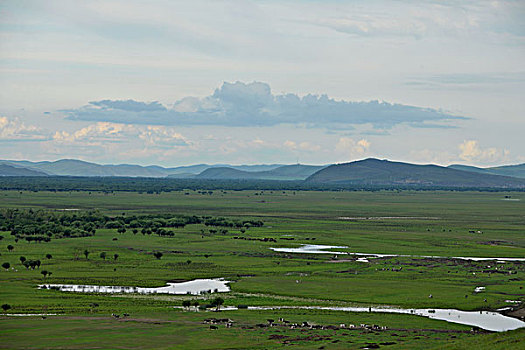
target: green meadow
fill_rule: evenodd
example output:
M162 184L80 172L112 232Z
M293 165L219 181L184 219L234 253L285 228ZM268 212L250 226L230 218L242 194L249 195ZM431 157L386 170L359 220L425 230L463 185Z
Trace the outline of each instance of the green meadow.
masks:
M156 194L129 192L56 192L0 191L0 209L45 210L68 214L93 210L107 216L184 215L223 217L233 220L262 220L263 227L230 228L224 234L202 223L167 229L175 234L168 237L102 228L92 237L51 239L48 243L17 241L8 231L0 232L0 263L9 263L11 268L0 270L0 303L11 306L0 318L0 348L93 349L171 348L176 349L273 349L278 348L311 349L355 349L366 348L407 349L524 348L525 329L496 333L475 329L469 326L410 315L296 309L215 311L181 307L184 300L197 301L201 306L209 303L218 295L163 295L75 293L38 289L40 283L120 286L161 287L168 282L207 278L223 278L230 281L231 292L220 294L225 306L392 306L406 308L449 308L472 311L512 307L513 316L524 317L525 285L525 262L468 261L453 257L525 258L525 192L385 191L370 192L308 191L243 191L215 190L211 193L191 190ZM354 255L280 253L269 248L296 248L302 244L347 246L333 251L398 255L359 262ZM322 325L326 329L292 328L281 324L269 328L267 319ZM330 329L341 324L376 325L387 329ZM219 323L214 330L204 321L212 317L232 319L231 328ZM20 263L20 256L41 261L40 268L28 269ZM54 314L46 316L20 317L5 314ZM473 291L479 285L486 288L480 294ZM42 270L52 272L51 276L43 277ZM159 260L153 252L163 252ZM116 318L111 314L130 315Z

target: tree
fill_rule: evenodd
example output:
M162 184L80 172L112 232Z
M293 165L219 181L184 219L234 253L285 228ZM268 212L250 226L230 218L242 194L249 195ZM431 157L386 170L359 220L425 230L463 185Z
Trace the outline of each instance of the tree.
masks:
M87 260L90 253L87 249L86 250L85 249L83 253L85 256Z
M11 307L9 304L4 304L0 307L2 308L4 312L12 308Z
M189 308L191 306L191 302L188 300L183 300L182 305L185 308Z
M101 252L100 254L100 258L104 259L105 261L106 256L106 252Z
M49 259L53 258L52 257L52 255L50 254L46 254L46 258Z
M95 310L99 305L98 303L91 303L90 306L90 312L94 312Z
M113 256L114 260L117 260L119 256L120 255L115 253Z
M4 262L2 265L3 268L7 270L10 268L10 263L8 262Z
M7 247L8 251L12 251L14 248L14 246L12 245L8 245Z
M24 264L24 263L27 259L23 256L19 256L21 257L19 259L22 264Z
M212 302L211 305L216 307L216 311L218 311L220 310L220 306L224 303L224 299L220 297L216 297Z
M153 255L158 259L162 259L160 258L164 255L163 254L162 252L154 252Z
M44 277L44 278L50 273L46 270L42 270L41 273Z
M197 308L199 305L199 301L198 300L194 300L192 303L193 306Z

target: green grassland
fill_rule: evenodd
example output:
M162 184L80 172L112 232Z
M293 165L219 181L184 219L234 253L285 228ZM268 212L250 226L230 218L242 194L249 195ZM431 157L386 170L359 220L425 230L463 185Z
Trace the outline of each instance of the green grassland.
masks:
M465 310L492 310L510 305L506 300L525 301L525 262L497 263L425 258L421 256L525 257L525 193L383 191L371 192L257 191L213 191L212 195L187 190L177 192L150 194L131 192L50 192L0 191L0 208L97 210L106 215L143 215L157 214L211 216L262 220L265 226L249 228L244 234L234 227L225 234L209 234L210 227L199 224L173 229L173 238L119 232L115 229L98 229L95 236L52 240L48 243L15 242L9 232L0 232L0 263L9 262L14 269L0 271L0 303L11 305L10 313L57 313L47 318L0 316L0 348L238 348L270 349L284 347L303 349L358 349L372 342L383 348L519 348L525 339L524 329L502 333L470 332L471 327L407 315L360 313L313 310L292 310L197 312L172 308L186 299L197 300L203 305L216 296L124 295L82 294L36 289L39 283L59 283L159 287L169 281L222 277L230 281L231 292L221 294L227 306L243 305L258 306L297 305L354 306L387 305L411 308L455 308ZM325 254L294 254L273 252L270 247L296 247L300 244L345 245L348 252L412 255L372 259L367 263L356 262L353 256ZM326 325L349 324L375 324L388 327L387 331L341 330L302 330L283 327L258 327L254 325L279 317ZM210 317L229 317L235 321L233 327L210 330L203 320ZM19 261L20 256L43 261L39 269L25 269ZM129 319L113 319L110 313L130 313ZM486 286L484 293L473 293L476 286ZM45 279L40 272L44 269L53 273ZM152 255L157 251L164 253L160 261ZM263 242L261 238L273 238L278 242ZM368 218L344 221L341 217ZM107 252L106 260L99 257L101 252ZM253 240L233 239L237 235ZM87 259L82 252L87 249L90 253ZM510 194L514 200L504 200ZM14 245L12 252L5 248Z

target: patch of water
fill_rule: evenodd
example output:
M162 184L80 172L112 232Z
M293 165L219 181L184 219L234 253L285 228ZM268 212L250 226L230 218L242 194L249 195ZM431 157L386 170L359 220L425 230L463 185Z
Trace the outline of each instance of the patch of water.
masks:
M422 216L424 217L412 216L413 217L407 216L378 216L376 217L338 217L339 220L372 220L393 219L419 219L434 220L438 220L442 218L436 217L428 217Z
M269 248L272 250L277 252L292 253L297 253L320 254L349 254L345 252L329 251L326 249L340 249L349 248L346 246L340 246L318 245L312 245L304 244L300 247L296 248Z
M0 314L0 316L20 317L26 317L43 316L55 316L58 314L54 313L40 313L22 314L18 313L20 314Z
M39 289L57 289L66 292L89 293L106 293L110 294L115 293L127 293L150 294L189 294L196 295L209 293L226 292L231 291L227 284L231 282L221 279L197 279L192 281L177 283L167 283L167 286L163 287L149 288L122 286L108 286L86 285L52 284L47 284L39 285Z
M455 323L472 326L491 331L501 332L525 327L525 322L511 317L505 316L497 312L481 311L464 311L452 309L408 309L381 307L332 307L310 306L270 306L266 307L248 307L248 310L268 310L291 309L324 310L354 312L366 312L389 313L410 314ZM223 308L223 311L230 310L237 310L233 307Z

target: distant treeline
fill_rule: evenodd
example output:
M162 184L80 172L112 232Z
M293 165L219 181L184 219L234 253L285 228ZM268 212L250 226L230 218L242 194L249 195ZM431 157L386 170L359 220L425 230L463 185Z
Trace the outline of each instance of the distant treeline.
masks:
M73 212L63 212L46 210L20 209L0 209L0 231L10 232L18 240L25 240L29 242L48 242L52 239L84 237L95 235L97 229L116 229L118 233L132 232L133 234L142 233L143 235L156 234L160 236L174 236L174 232L169 228L181 228L193 224L203 224L207 226L247 229L251 227L261 227L265 224L261 220L243 219L231 219L222 217L173 215L162 214L152 215L121 215L112 217L102 214L96 210ZM210 230L211 234L218 230ZM224 234L228 230L220 230Z
M56 176L52 177L0 177L0 190L41 191L88 191L109 192L118 191L137 192L153 194L164 192L191 190L199 191L206 190L231 190L235 191L246 190L277 190L328 191L370 191L393 190L442 190L465 191L488 191L492 192L507 191L525 191L525 188L481 187L462 187L421 185L417 184L411 185L378 185L343 183L327 184L302 181L254 180L227 180L193 179L145 178L110 177L81 177Z

